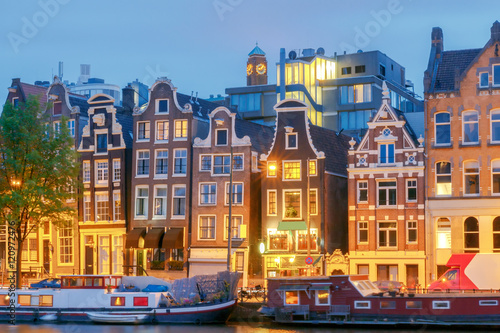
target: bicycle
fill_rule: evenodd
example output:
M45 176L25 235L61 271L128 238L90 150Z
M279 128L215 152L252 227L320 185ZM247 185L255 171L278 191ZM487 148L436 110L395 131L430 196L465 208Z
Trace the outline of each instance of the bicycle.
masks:
M252 288L243 289L242 287L238 292L238 297L242 302L246 301L250 301L254 297L257 302L263 302L265 299L265 290L259 285L256 286Z

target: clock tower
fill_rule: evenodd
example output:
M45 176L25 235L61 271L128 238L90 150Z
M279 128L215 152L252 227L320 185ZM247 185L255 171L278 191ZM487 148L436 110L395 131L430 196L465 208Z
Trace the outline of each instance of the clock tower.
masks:
M265 52L256 45L254 49L249 53L249 57L247 63L247 86L260 85L265 85L268 83L267 68L267 61L265 56Z

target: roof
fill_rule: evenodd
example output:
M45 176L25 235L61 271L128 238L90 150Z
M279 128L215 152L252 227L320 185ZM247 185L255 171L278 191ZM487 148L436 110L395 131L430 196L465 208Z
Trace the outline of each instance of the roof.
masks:
M258 124L253 122L240 119L236 118L235 127L236 135L241 138L246 135L250 137L253 148L260 154L268 152L273 141L274 137L274 128Z
M287 101L277 106L276 108L284 108L301 107L307 107L307 105L302 102L294 101Z
M133 119L132 115L124 113L121 113L122 108L120 107L116 107L117 111L116 112L116 119L117 121L122 127L123 138L125 142L125 144L127 148L131 148L133 143Z
M26 98L30 95L38 96L39 101L41 105L45 105L47 102L47 95L46 95L48 88L46 87L34 85L29 84L21 82L20 85L22 86L20 87L23 93L25 98Z
M257 46L259 45L256 45L254 49L248 54L249 56L256 55L260 55L265 56L266 54L262 49Z
M457 50L451 51L443 51L438 66L433 84L429 90L432 91L450 91L455 90L455 77L457 73L460 77L464 72L483 49L477 49Z
M195 98L185 94L177 93L177 100L180 107L184 107L184 105L189 104L191 105L194 116L203 118L208 119L208 115L214 110L221 105L213 102L212 102L199 98Z
M313 144L316 149L325 153L325 165L326 171L347 176L347 154L349 147L349 142L350 138L346 135L340 134L332 130L310 124L310 133Z

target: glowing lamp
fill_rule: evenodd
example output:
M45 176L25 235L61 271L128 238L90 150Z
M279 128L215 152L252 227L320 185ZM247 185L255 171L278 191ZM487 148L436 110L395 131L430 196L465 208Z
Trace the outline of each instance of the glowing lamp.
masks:
M265 251L265 245L262 241L259 245L259 251L262 255Z

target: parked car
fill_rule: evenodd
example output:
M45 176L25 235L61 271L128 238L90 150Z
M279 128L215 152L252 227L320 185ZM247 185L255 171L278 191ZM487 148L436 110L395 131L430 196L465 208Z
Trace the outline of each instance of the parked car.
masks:
M60 288L61 286L61 280L57 278L47 278L36 283L32 283L30 286L30 288Z
M398 294L403 293L406 291L406 287L403 282L395 281L383 280L381 281L376 281L375 284L380 290L384 292L387 291L395 291L397 295Z

